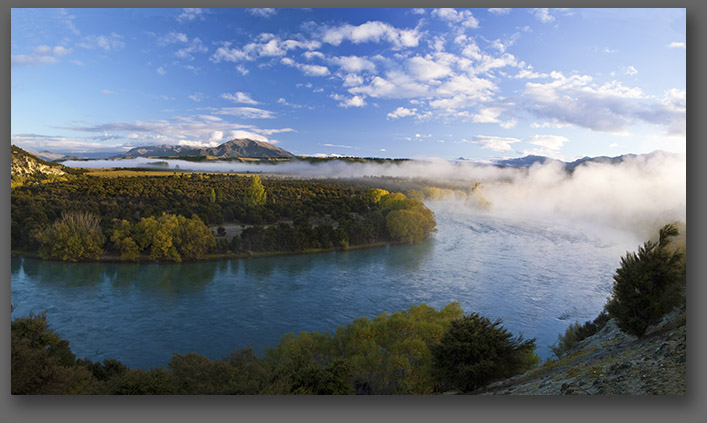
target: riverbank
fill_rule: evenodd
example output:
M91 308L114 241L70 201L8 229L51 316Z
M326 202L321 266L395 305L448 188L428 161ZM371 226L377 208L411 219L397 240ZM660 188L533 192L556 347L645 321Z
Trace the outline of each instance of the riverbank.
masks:
M562 359L549 361L537 368L515 377L493 383L476 393L486 395L684 395L686 391L686 315L684 306L666 315L659 324L649 329L644 337L638 338L620 331L612 319L596 334L582 341Z
M395 241L382 241L374 243L350 246L344 249L329 248L327 249L307 249L299 251L279 251L257 252L252 251L241 253L211 253L197 260L183 260L182 263L196 263L200 262L221 260L265 257L284 256L292 256L325 253L339 251L341 252L359 250L378 248L386 246L398 246L407 244L407 243ZM158 263L162 262L171 263L175 263L172 261L151 259L149 256L142 256L136 260L125 260L116 255L103 254L98 260L83 260L78 262L90 263L94 262L101 263ZM24 257L50 261L67 262L63 260L44 259L37 253L28 251L12 250L11 257Z

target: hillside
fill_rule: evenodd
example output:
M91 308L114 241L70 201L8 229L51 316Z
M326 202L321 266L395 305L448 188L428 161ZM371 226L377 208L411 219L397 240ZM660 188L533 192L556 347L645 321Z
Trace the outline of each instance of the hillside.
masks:
M499 395L684 395L686 391L686 309L682 307L665 316L661 323L648 330L646 336L640 338L621 332L612 319L596 334L580 342L566 357L548 362L543 365L524 374L489 385L477 394Z
M69 169L60 164L48 162L18 147L11 145L11 186L17 186L21 185L28 180L45 181L49 181L64 178L67 173L72 173Z
M224 143L216 147L204 148L197 148L174 145L146 146L133 148L124 154L115 157L163 157L186 156L208 156L218 158L288 158L295 157L292 153L268 143L249 139L235 139Z

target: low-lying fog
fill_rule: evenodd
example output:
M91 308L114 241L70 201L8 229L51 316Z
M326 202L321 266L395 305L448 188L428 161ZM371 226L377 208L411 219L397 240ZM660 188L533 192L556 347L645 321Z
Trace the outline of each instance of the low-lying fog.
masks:
M589 162L579 166L572 172L567 172L561 163L536 164L529 168L504 168L446 161L441 159L414 160L399 162L349 162L341 160L324 161L312 164L306 161L291 161L274 164L256 164L237 162L194 162L182 160L163 160L142 158L115 160L67 161L65 165L73 167L95 168L114 167L154 167L172 170L271 174L309 178L360 178L381 177L410 179L411 187L420 188L424 185L456 189L470 195L475 184L482 183L475 191L476 199L485 199L489 206L484 212L500 214L507 218L566 218L580 222L605 225L633 232L640 239L648 239L661 225L674 221L686 222L686 155L657 152L651 154L625 158L622 163L616 164ZM478 212L470 197L456 202Z

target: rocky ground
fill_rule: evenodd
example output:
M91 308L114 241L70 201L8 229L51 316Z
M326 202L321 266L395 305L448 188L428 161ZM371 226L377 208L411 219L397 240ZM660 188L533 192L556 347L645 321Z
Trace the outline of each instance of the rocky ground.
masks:
M613 319L597 334L582 341L566 356L559 360L549 361L541 366L518 376L491 384L476 394L497 395L679 395L686 393L686 326L685 311L684 307L674 311L665 317L660 324L650 328L645 336L640 338L620 332Z

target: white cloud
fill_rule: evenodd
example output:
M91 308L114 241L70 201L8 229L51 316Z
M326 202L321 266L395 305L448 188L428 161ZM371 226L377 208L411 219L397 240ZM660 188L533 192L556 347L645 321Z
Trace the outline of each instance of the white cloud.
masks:
M356 26L348 24L326 30L322 37L323 42L338 46L345 40L358 44L366 42L379 42L383 40L390 42L395 48L414 47L418 45L421 35L417 29L398 29L386 23L378 21L370 21L363 24Z
M159 75L163 76L166 75L167 72L164 65L159 67L158 67L156 71Z
M684 42L672 42L666 46L669 48L679 48L686 49L686 43Z
M114 32L109 35L98 35L100 36L93 35L86 37L82 42L77 44L78 46L83 48L90 49L100 48L107 51L116 50L123 48L125 46L125 42L122 42L123 36Z
M181 14L176 17L177 21L181 23L193 21L197 19L203 20L203 9L199 8L183 8Z
M286 57L281 59L281 63L287 66L294 67L298 69L308 76L327 76L330 72L326 66L304 64L298 63L290 58Z
M271 8L249 8L245 10L250 14L254 16L268 18L277 14L277 9Z
M417 109L415 108L410 109L403 107L398 107L396 110L387 114L387 118L392 119L396 119L404 117L412 116L416 116Z
M496 123L500 122L498 118L502 111L498 108L485 108L480 110L477 114L473 115L472 120L477 123Z
M550 15L549 10L548 8L536 8L532 10L533 15L540 21L543 23L547 23L552 22L555 20L555 16Z
M508 151L512 149L511 144L521 142L521 140L514 138L491 136L476 135L470 140L463 139L459 142L463 142L481 145L481 148L495 151L499 152Z
M322 53L318 51L307 51L303 53L303 55L307 60L311 60L315 58L320 59L324 59L325 55Z
M283 40L272 34L266 33L262 33L257 38L258 41L247 44L241 48L231 48L231 42L224 42L209 59L216 64L222 61L234 62L246 60L250 61L262 57L275 57L284 56L288 51L296 49L314 50L320 47L321 43L315 40L305 41L300 41L291 39Z
M328 147L340 148L353 149L354 147L346 145L340 145L326 143L320 145Z
M332 97L333 98L340 101L338 105L345 108L354 107L362 107L367 104L363 98L357 95L350 98L345 97L338 94L333 94Z
M559 150L565 143L569 141L566 137L562 136L550 135L534 135L525 141L531 144L540 146L546 149L553 150Z
M241 117L251 119L265 119L274 118L274 114L272 112L262 109L250 107L227 107L223 108L213 113L221 115L229 115Z
M413 14L422 15L426 14L426 10L422 8L415 8L411 9L411 11Z
M41 45L33 49L32 54L27 55L23 54L15 55L11 55L11 66L35 65L57 63L59 62L58 58L65 56L71 53L73 50L60 46L51 47L46 45Z
M493 14L500 15L506 15L510 13L512 9L510 8L489 8L488 11Z
M408 60L407 65L411 74L419 80L423 80L425 81L437 79L448 76L452 74L451 69L447 66L419 56L416 56Z
M249 72L249 70L242 65L237 65L236 68L236 70L244 76L248 74Z
M478 28L479 24L477 19L473 16L472 12L468 10L458 11L452 8L442 8L432 10L432 15L448 22L450 26L455 27L459 25L464 28Z
M550 13L551 11L555 12L559 12L568 15L574 14L571 9L563 8L555 8L551 9L547 8L536 8L529 11L541 22L544 23L550 23L555 21L556 17Z
M221 98L237 103L249 104L254 105L259 104L259 102L251 98L249 94L240 91L232 94L230 93L224 93L220 95Z
M348 74L343 77L343 86L346 87L358 86L362 84L363 84L364 81L362 77L358 75L354 74Z
M626 68L625 73L627 75L636 75L638 72L634 66L628 66L628 68Z
M204 44L199 38L194 38L189 46L183 48L178 50L175 54L178 58L184 59L193 60L192 53L204 53L208 52L208 48Z
M188 43L188 38L186 34L172 31L162 36L157 39L157 43L162 46L175 43Z
M357 73L366 71L369 72L375 72L376 68L375 64L368 59L356 56L340 56L329 59L330 62L339 66L343 70L352 73Z
M111 95L116 94L116 92L112 90L107 89L103 89L102 91L101 89L101 94L106 95Z

